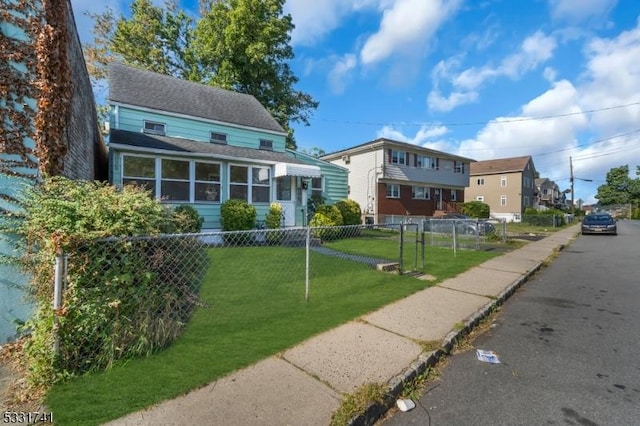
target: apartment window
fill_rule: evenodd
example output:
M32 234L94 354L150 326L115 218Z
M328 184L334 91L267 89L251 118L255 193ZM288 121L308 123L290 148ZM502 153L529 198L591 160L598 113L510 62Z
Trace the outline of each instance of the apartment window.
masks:
M478 178L477 181L477 185L480 186L484 186L485 184L485 179L483 178Z
M465 166L464 162L460 161L454 161L454 173L460 173L464 174L465 172Z
M159 135L165 136L165 127L166 127L164 123L157 122L144 120L143 123L143 132L145 133Z
M251 170L252 175L251 196L252 203L268 203L270 200L270 169L266 167L252 167Z
M400 185L398 184L387 184L387 197L390 198L400 198Z
M223 144L227 144L227 135L222 133L212 132L210 134L210 142L214 143Z
M195 184L194 189L195 193L194 197L195 201L206 202L220 202L220 183L221 179L220 168L220 164L212 163L195 162Z
M450 200L453 201L457 201L457 191L455 190L451 190Z
M155 183L156 179L156 171L155 158L151 157L142 157L125 155L123 158L123 171L122 184L132 184L144 187L147 191L148 189L155 198L156 194L156 187Z
M161 164L162 173L161 184L161 199L171 201L190 201L190 193L189 189L190 185L189 172L189 161L176 160L170 159L162 159Z
M484 196L476 196L476 201L484 202Z
M417 157L417 167L427 169L437 170L439 166L439 159L434 157L419 155Z
M260 139L259 144L259 149L263 150L267 150L272 151L273 149L273 141L271 140Z
M500 205L502 206L506 206L507 204L507 196L505 195L501 195L500 201Z
M407 164L406 159L406 153L403 151L391 150L391 163L396 164L402 165L406 165Z
M507 177L505 176L501 176L501 187L507 187Z
M430 198L430 188L428 187L414 186L412 188L412 198L414 199L418 199L429 200Z

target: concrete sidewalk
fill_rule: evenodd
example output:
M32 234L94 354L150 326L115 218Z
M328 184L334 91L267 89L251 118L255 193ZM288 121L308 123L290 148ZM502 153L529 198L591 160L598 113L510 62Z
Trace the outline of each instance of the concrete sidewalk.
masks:
M333 412L339 408L344 393L352 393L366 383L388 383L391 395L399 395L403 384L436 363L439 355L450 350L459 334L468 332L497 305L505 300L549 259L573 240L579 231L579 225L574 225L524 247L488 261L456 277L419 292L346 324L312 338L276 356L271 357L185 395L113 421L108 425L172 425L195 424L220 425L329 425ZM387 407L371 406L353 424L371 424ZM439 350L425 354L420 343L442 342Z

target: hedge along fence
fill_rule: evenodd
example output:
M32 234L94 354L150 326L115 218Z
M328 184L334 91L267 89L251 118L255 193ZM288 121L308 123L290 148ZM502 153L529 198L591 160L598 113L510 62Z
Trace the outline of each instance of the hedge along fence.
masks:
M195 236L175 242L158 237L162 234L199 230L201 219L186 207L173 211L152 198L141 188L126 186L120 191L106 184L73 181L57 177L47 179L26 194L23 201L24 213L10 217L3 222L4 232L11 231L20 238L22 256L18 263L31 278L28 288L36 308L34 316L27 321L24 331L29 335L24 347L31 384L46 386L79 373L107 368L115 361L150 353L167 345L180 334L197 302L198 286L206 267L206 252ZM54 274L53 260L68 253L63 304L54 312L52 305ZM147 235L152 237L134 239L136 235ZM117 239L117 244L105 242ZM5 263L16 258L4 258Z
M115 361L150 354L168 345L180 336L198 303L199 288L208 264L207 251L196 235L190 237L172 238L168 236L146 237L119 237L86 242L67 255L66 289L63 296L63 307L57 317L57 327L53 336L58 338L58 353L54 354L56 370L66 373L79 373L107 368Z

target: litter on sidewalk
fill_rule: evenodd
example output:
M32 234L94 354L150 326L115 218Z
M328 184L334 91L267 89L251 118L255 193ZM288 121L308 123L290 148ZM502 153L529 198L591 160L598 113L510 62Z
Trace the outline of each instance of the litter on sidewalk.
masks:
M480 349L476 349L476 355L478 360L485 362L494 364L498 364L501 363L496 353L493 351L484 350Z
M401 411L406 412L411 410L415 407L415 403L410 399L398 399L396 403L397 406Z

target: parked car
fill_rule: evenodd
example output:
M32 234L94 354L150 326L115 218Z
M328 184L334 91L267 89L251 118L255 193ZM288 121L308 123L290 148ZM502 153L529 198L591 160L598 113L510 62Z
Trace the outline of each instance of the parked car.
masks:
M439 217L435 217L425 221L424 230L427 232L448 233L452 233L454 225L457 234L470 235L478 235L485 236L495 232L495 228L494 224L487 220L474 218L463 214L455 213L450 213Z
M604 234L617 235L617 221L608 213L599 213L593 214L586 215L582 221L581 228L581 232L583 235L588 234Z

